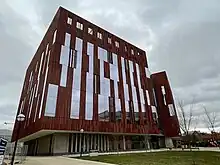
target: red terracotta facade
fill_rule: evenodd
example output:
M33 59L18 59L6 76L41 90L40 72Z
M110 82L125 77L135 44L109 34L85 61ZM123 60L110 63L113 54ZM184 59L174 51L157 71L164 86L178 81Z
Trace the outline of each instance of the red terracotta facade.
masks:
M41 130L50 130L79 131L82 127L85 132L99 132L137 134L163 134L168 137L174 137L179 136L179 126L176 114L170 116L168 104L174 105L174 101L168 79L165 72L156 73L147 78L146 68L148 68L146 53L142 50L97 26L74 14L61 7L60 7L56 14L32 60L27 70L21 95L17 114L22 113L26 116L25 122L21 123L20 139L37 132ZM121 116L120 121L116 119L116 112L114 108L109 115L109 122L99 120L98 101L98 95L100 92L100 59L98 59L98 46L110 52L117 54L118 64L118 74L119 78L118 85L118 92L121 105ZM85 80L80 83L81 90L80 94L79 119L71 119L71 96L74 68L68 68L66 84L66 87L60 86L62 67L60 63L61 45L65 45L65 33L71 34L71 39L70 48L75 51L76 37L83 40L82 55L81 80ZM125 59L133 62L134 68L133 77L134 75L134 85L137 90L137 102L138 112L135 113L133 109L129 111L130 117L127 121L125 106L125 100L123 82L123 78L121 62L121 56ZM85 120L86 86L86 74L89 68L89 61L87 53L87 42L94 44L94 73L98 78L95 85L97 89L97 93L93 93L93 111L92 120ZM48 84L54 84L58 85L58 92L56 106L56 112L54 117L44 116L45 112ZM132 98L131 81L130 74L126 71L126 79L128 86L129 97ZM109 79L110 77L110 64L104 61L104 76ZM139 89L150 92L148 97L144 91L143 95L145 103L150 102L142 107ZM110 96L114 97L115 93L114 88L114 81L110 79ZM163 97L160 86L164 86L166 91L165 99L167 104L164 104ZM152 106L156 107L158 118L156 121L153 117ZM12 141L15 140L15 136L18 128L18 123L15 122ZM138 86L138 73L135 64L138 64L140 72L140 86ZM83 25L83 30L77 28L77 22ZM97 33L102 33L102 39L97 38ZM92 28L93 34L88 34L88 28ZM71 25L67 23L68 18L71 18ZM56 33L55 41L53 44L54 33ZM138 120L134 119L136 114L138 114ZM111 45L108 41L108 38L111 38ZM42 63L41 70L39 64ZM118 42L120 46L116 46ZM48 63L48 72L47 70Z

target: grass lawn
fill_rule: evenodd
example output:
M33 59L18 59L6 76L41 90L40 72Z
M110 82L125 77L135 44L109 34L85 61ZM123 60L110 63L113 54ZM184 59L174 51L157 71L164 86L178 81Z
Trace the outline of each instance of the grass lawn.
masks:
M82 157L82 159L90 160L95 161L110 163L122 165L192 165L194 160L196 165L220 165L220 152L215 152L197 151L191 152L183 151L185 152L177 151L170 151L166 152L146 153L141 153L137 154L135 153L131 154L111 155L100 156L92 157Z

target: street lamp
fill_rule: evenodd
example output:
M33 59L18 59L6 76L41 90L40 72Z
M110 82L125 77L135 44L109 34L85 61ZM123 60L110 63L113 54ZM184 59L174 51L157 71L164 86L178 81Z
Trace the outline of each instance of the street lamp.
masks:
M21 127L21 121L22 123L25 119L25 115L24 114L20 114L16 117L16 121L18 122L18 129L17 129L15 142L14 149L12 157L11 164L12 165L14 164L14 162L16 151L18 141L20 129Z
M81 140L81 144L80 157L82 157L83 149L83 135L82 137L84 130L85 129L80 129L80 134L81 132L80 136Z

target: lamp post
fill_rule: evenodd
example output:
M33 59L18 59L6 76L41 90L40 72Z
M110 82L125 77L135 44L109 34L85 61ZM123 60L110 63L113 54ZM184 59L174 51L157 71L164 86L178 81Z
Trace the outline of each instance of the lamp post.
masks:
M83 135L82 137L84 130L85 129L80 129L80 134L81 132L80 136L81 140L81 144L80 157L82 157L83 149Z
M11 164L12 165L14 164L14 162L16 151L18 141L20 129L21 127L21 121L22 123L25 119L25 115L24 114L20 114L16 117L16 121L18 122L18 129L17 129L15 142L14 149L12 157Z

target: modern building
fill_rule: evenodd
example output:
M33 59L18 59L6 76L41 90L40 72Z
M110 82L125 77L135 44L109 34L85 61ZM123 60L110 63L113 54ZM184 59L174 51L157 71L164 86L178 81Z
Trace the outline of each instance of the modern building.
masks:
M163 147L168 144L172 145L172 140L179 135L180 131L175 109L173 97L167 76L165 72L150 74L148 67L147 57L144 51L107 31L60 7L57 12L31 62L27 69L19 104L17 114L22 113L26 116L25 122L20 122L21 126L21 130L19 134L19 140L29 146L28 153L31 155L44 155L67 154L83 152L89 152L92 150L97 150L101 152L147 148L152 148ZM13 133L13 140L15 140L19 123L16 121Z

